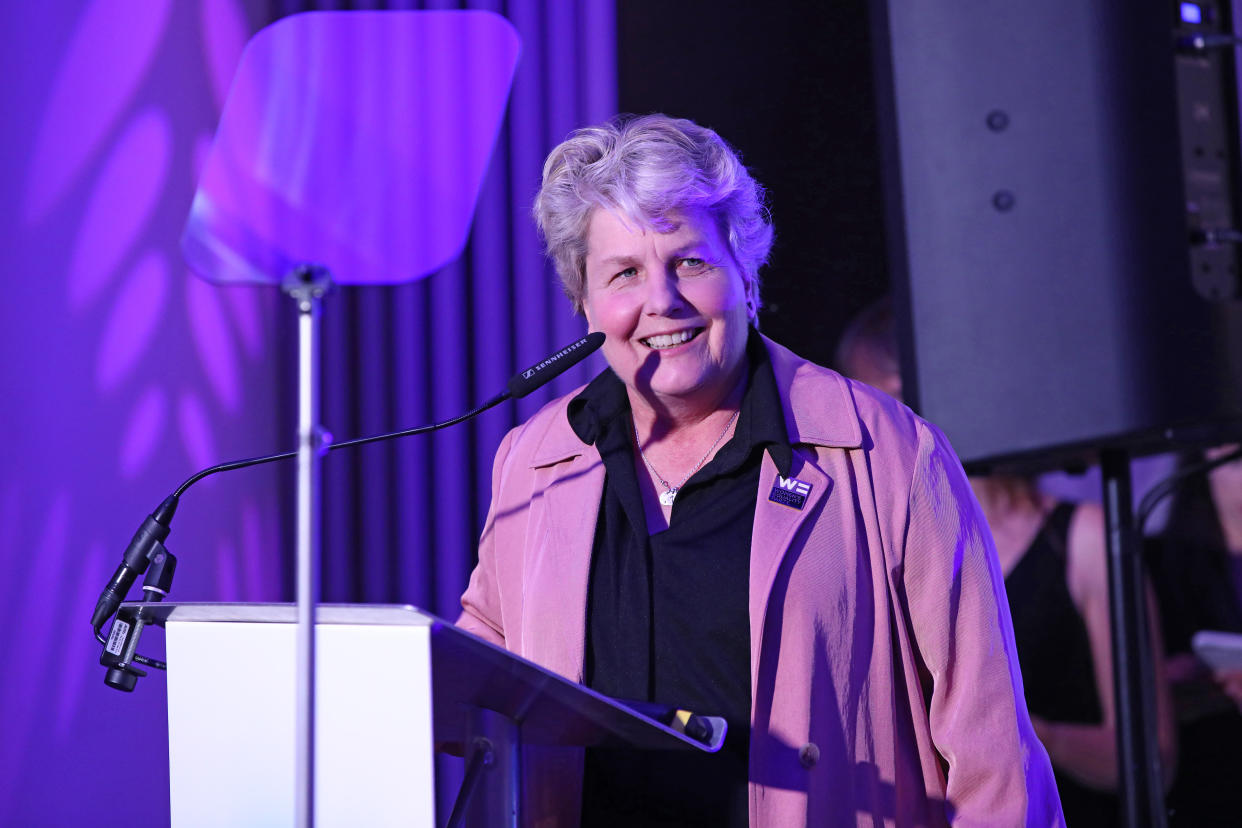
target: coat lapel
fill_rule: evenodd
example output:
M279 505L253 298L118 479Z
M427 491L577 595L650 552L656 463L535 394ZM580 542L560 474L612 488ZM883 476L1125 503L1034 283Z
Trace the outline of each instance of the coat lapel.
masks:
M605 477L605 468L596 447L583 444L575 439L568 447L575 456L565 460L563 451L539 452L535 461L537 475L547 474L550 479L542 494L543 506L541 518L533 523L538 537L528 538L526 621L523 631L522 649L529 657L576 681L583 680L586 614L591 556Z
M774 486L778 486L778 469L765 451L762 462L752 535L749 598L751 643L752 693L759 677L759 656L770 599L782 564L794 545L799 532L810 521L822 515L825 502L832 492L834 481L820 466L816 453L823 449L857 449L863 445L862 431L849 382L834 372L807 362L778 344L765 339L784 413L787 433L794 450L791 477L809 486L810 490L800 508L775 502L771 498Z
M763 624L770 596L783 560L793 545L799 531L806 523L820 513L822 504L833 488L833 480L812 462L807 460L805 449L794 452L790 478L782 478L770 456L765 451L762 461L752 534L749 585L749 605L751 636L751 659L752 687L758 675L760 645L763 639ZM784 493L796 495L801 486L808 486L809 490L800 508L772 500L775 491L777 500L790 500Z

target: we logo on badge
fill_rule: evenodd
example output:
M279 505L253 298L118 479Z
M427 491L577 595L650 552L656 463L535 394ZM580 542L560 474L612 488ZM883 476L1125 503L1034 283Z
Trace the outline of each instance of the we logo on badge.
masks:
M796 478L777 475L776 480L769 495L769 500L778 504L799 510L803 508L812 489L812 485Z

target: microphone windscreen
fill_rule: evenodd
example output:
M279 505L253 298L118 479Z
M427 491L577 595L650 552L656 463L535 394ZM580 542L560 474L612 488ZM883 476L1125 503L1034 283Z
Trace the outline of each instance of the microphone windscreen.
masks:
M514 375L508 382L507 391L512 398L520 398L525 396L583 360L603 345L606 337L602 332L592 332L548 357L526 370Z

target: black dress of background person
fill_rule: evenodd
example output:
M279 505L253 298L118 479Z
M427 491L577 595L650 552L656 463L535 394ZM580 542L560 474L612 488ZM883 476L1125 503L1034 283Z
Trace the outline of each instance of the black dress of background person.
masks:
M1147 542L1148 563L1160 606L1165 641L1179 722L1179 760L1176 778L1168 797L1171 826L1242 826L1242 716L1235 701L1223 692L1208 669L1192 657L1191 638L1198 630L1219 630L1242 633L1242 555L1230 554L1207 476L1190 479L1173 499L1167 524L1161 535Z
M1070 526L1076 505L1061 501L1054 506L1029 546L1005 578L1026 699L1031 714L1052 722L1097 724L1103 719L1103 709L1096 684L1095 669L1088 631L1067 586L1066 569ZM1117 794L1087 787L1054 763L1054 771L1067 826L1116 826L1121 818Z

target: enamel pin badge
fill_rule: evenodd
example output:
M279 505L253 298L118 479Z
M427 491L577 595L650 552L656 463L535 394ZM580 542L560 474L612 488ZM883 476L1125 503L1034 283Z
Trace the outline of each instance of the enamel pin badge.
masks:
M775 503L795 509L802 510L812 489L812 485L793 477L787 478L778 475L769 495L769 500Z

